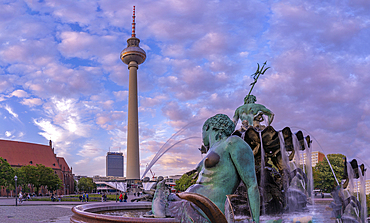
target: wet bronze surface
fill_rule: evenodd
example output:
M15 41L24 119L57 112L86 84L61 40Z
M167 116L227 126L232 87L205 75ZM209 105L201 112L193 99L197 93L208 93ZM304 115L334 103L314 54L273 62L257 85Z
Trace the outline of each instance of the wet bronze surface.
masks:
M205 160L205 164L204 162L206 168L211 168L215 166L219 163L220 157L218 154L212 151L207 155L207 156Z

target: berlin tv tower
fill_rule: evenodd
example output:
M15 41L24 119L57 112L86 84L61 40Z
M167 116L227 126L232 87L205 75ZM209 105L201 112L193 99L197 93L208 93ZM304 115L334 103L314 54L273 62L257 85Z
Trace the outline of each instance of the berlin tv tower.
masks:
M129 88L128 111L127 140L127 158L126 179L140 179L140 171L139 148L139 142L138 119L138 106L137 83L137 75L138 65L143 63L146 58L146 54L144 50L139 47L140 40L136 38L135 29L135 6L133 6L133 12L132 33L131 37L127 41L127 47L121 52L120 57L123 62L128 65L129 73Z

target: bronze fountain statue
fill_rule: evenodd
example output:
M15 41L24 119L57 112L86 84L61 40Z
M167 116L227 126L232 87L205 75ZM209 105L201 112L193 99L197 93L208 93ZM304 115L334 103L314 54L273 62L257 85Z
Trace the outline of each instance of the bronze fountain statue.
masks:
M238 210L248 215L253 222L259 222L260 211L266 214L283 212L293 208L305 208L307 201L307 193L304 189L293 189L289 186L298 180L302 185L307 184L307 178L304 172L297 166L291 170L289 162L295 157L296 151L293 147L295 137L299 143L299 150L305 150L305 144L310 146L310 139L299 132L293 135L290 128L286 127L279 133L270 125L274 117L274 113L261 104L256 104L256 97L250 93L244 98L244 104L236 109L233 120L223 114L216 115L208 119L204 124L202 129L203 143L200 152L207 154L194 170L187 172L188 175L196 173L198 178L196 183L188 188L185 192L174 195L164 191L164 186L158 187L153 199L152 216L157 217L171 216L182 222L229 222L233 220ZM264 69L265 63L262 68L258 67L256 72L253 76L252 90L259 76L269 68ZM240 118L242 124L240 129L235 131L236 124ZM268 117L267 127L261 124L264 120L264 115ZM296 198L289 201L291 196Z
M208 119L204 124L202 130L203 144L201 152L206 154L205 158L201 161L195 169L186 173L190 175L196 172L198 178L197 182L182 193L176 195L164 193L162 189L157 190L153 200L152 213L154 217L172 216L181 222L212 222L217 215L217 222L227 222L240 212L249 216L253 222L259 222L260 211L267 214L284 212L292 207L297 208L305 208L307 201L307 195L305 190L298 190L289 188L293 178L307 183L307 178L301 169L297 168L290 170L289 164L284 161L283 153L289 154L289 161L294 158L293 138L291 130L286 126L281 132L284 142L280 144L279 133L270 126L274 116L272 112L264 106L256 103L256 96L248 95L245 99L245 104L236 110L233 121L227 116L223 114L216 115ZM305 150L304 140L310 145L309 137L304 137L301 131L295 135L299 142L300 150ZM299 197L293 205L288 206L289 196ZM264 126L260 123L264 120L263 115L268 116L268 127ZM235 131L235 126L240 118L243 124L240 129ZM225 211L225 202L233 212ZM285 147L281 150L281 144Z

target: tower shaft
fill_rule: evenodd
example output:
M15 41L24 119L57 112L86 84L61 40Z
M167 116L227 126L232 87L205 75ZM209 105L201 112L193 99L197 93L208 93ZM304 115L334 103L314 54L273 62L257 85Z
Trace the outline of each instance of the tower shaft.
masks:
M144 50L139 47L140 40L136 38L135 29L135 7L134 5L133 12L132 33L131 37L127 41L127 47L121 52L120 57L123 63L128 64L129 74L129 90L128 113L127 138L127 158L126 179L140 179L140 172L139 149L139 140L138 117L138 101L137 78L137 74L138 66L144 62L146 58L146 54Z
M129 85L128 118L127 141L127 168L126 179L140 179L140 175L139 150L139 142L138 119L138 110L137 77L137 73L138 65L135 61L131 61L128 66L129 72Z

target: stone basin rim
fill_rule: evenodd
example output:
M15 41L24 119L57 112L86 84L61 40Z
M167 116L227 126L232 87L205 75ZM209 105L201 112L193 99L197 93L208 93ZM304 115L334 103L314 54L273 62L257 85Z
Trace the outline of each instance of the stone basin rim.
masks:
M70 222L78 223L83 222L179 222L172 218L150 218L128 217L107 215L94 213L92 212L103 211L126 210L151 209L151 202L142 202L138 203L105 203L85 204L76 206L72 208L73 215L70 219Z

